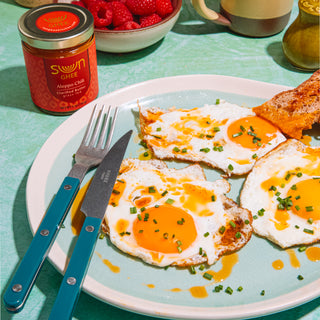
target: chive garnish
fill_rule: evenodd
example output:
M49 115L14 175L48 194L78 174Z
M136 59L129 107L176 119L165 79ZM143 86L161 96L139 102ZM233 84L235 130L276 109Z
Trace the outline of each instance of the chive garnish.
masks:
M137 213L137 208L135 207L130 207L130 213L133 214Z
M231 226L234 228L236 227L236 225L234 221L230 221L229 224Z
M169 204L173 204L174 202L174 200L170 198L168 198L165 203Z
M233 171L234 167L230 164L229 163L228 168L230 171Z
M156 191L154 186L150 186L148 189L149 193L155 193Z
M210 148L201 148L200 151L203 152L208 153L210 150Z
M232 288L228 286L225 290L226 293L230 295L232 295L233 291L233 289Z
M310 229L305 228L302 230L306 233L310 234L314 234L314 231Z
M206 272L203 274L203 277L208 280L212 280L213 276L210 274Z

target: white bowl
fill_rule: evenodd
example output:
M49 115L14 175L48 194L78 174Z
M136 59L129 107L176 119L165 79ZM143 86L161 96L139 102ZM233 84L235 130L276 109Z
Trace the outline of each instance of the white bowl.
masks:
M97 50L114 53L123 53L135 51L146 48L162 39L171 30L178 19L182 4L182 0L172 0L173 12L157 24L147 27L139 29L119 31L117 30L105 30L95 29L96 45Z

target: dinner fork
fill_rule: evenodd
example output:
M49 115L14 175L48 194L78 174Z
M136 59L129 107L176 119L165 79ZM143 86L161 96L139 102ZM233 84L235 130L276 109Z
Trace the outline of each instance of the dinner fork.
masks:
M114 109L109 106L106 111L104 105L100 110L95 106L86 129L83 139L74 157L74 164L68 175L64 179L59 189L36 232L32 241L27 251L9 285L4 295L4 302L7 310L11 312L17 312L21 311L33 286L36 279L61 226L68 211L79 189L81 182L88 171L99 164L108 152L114 130L116 120L118 113L118 107Z

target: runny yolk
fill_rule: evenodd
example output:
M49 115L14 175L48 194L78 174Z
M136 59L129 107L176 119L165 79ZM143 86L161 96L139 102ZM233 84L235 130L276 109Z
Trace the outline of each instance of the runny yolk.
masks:
M181 209L170 205L164 205L157 207L153 207L140 214L140 220L138 215L133 224L133 233L138 245L146 249L163 253L179 253L186 249L193 243L196 238L197 234L196 228L192 217L188 213Z
M311 219L314 221L320 220L320 179L308 179L297 182L294 187L289 190L287 196L291 196L292 204L291 210L297 215L302 218L307 219Z
M257 150L262 146L270 142L275 137L277 132L278 132L277 128L267 121L259 117L255 116L251 116L242 118L235 121L230 124L227 131L229 139L245 148L253 150Z

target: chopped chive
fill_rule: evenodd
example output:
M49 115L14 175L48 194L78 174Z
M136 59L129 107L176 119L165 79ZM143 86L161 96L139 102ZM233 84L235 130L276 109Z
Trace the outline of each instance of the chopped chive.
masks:
M303 280L304 278L302 275L298 275L297 279L299 280Z
M264 296L265 294L265 290L262 290L260 293L261 296Z
M302 230L306 233L310 234L314 234L314 231L310 229L305 228Z
M291 175L291 173L287 173L286 177L285 175L285 180L289 181L288 180L290 179Z
M159 208L160 205L157 204L153 207L158 208Z
M149 193L155 193L156 191L154 186L150 186L148 189Z
M201 148L200 151L203 152L208 153L210 150L210 148Z
M301 177L302 175L301 171L300 173L299 171L297 174L297 177Z
M240 136L244 133L240 132L239 132L234 134L233 133L232 137L235 138Z
M208 237L209 236L209 232L206 232L204 235L204 237Z
M176 242L178 246L181 246L182 244L183 243L179 240L176 241L178 242Z
M137 208L135 207L130 207L130 213L133 214L137 213Z
M264 207L263 209L262 207L258 212L259 217L260 216L263 216L265 211Z
M257 154L253 154L252 157L252 159L256 159L257 158Z
M199 268L200 271L202 271L206 268L205 267L202 263Z
M205 136L202 132L200 135L199 133L199 138L203 138Z
M241 238L241 233L239 232L238 231L235 235L235 236L237 239Z
M212 195L211 197L211 201L214 202L216 201L216 199L215 195Z
M246 129L241 125L240 124L240 129L241 131L245 131Z
M184 148L180 151L183 153L187 153L187 148Z
M276 191L278 189L276 187L272 185L269 189L271 191Z
M159 127L155 130L157 131L161 131L161 127Z
M308 248L305 246L301 247L299 247L298 250L299 252L303 252Z
M192 266L194 265L190 266L190 273L192 274L196 274L196 271L194 266Z
M115 189L113 189L112 193L114 194L118 194L116 195L120 194L120 191L119 191Z
M154 138L159 139L163 139L161 137L156 135L152 135Z
M228 168L231 172L232 171L234 170L234 167L230 164L229 163Z
M153 221L156 225L157 224L157 220L155 219L153 219Z
M299 195L294 198L297 200L298 200L302 197Z
M164 233L163 236L164 239L168 239L169 235L168 233Z
M222 234L224 233L226 229L225 226L221 226L219 229L219 233Z
M143 233L143 229L141 229L140 228L139 233Z
M177 249L180 254L182 251L182 250L180 246L178 246Z
M169 204L173 204L174 202L174 200L170 198L168 198L165 203Z
M298 229L301 227L297 225L296 226L295 224L295 228Z
M144 158L145 157L148 157L149 156L149 152L147 151L143 153Z
M313 223L313 219L311 218L310 218L306 221L310 224L312 224Z
M243 222L245 222L245 224L249 224L251 222L247 219Z
M231 226L234 228L236 227L236 225L234 221L230 221L229 224Z
M139 215L137 216L140 221L142 220L142 218L141 214L137 214Z
M200 247L199 250L199 254L202 255L203 251L202 247Z
M161 196L165 196L168 192L166 189L161 195Z
M181 150L177 147L174 147L173 150L175 152L179 152Z
M148 221L149 217L149 213L145 213L144 221Z
M160 230L159 229L155 229L154 233L155 232L159 232Z
M250 125L250 129L253 133L254 132L254 128L251 126Z
M103 239L105 236L104 232L103 234L102 232L99 236L99 239Z
M243 287L241 286L240 285L237 289L237 291L241 292L242 290L243 292Z
M223 288L223 286L222 285L218 285L217 287L216 285L213 291L214 292L220 292Z
M117 179L117 181L121 183L125 183L125 181L120 179Z
M147 148L147 146L146 142L141 140L139 144L144 147Z
M216 99L216 105L220 104L220 99L218 99L220 98Z
M219 132L220 131L220 127L215 127L213 128L214 132Z
M206 272L203 274L203 277L208 280L212 280L213 276L210 274Z
M226 293L230 295L232 295L233 291L233 289L232 288L228 286L225 290Z
M295 183L294 185L292 185L290 189L293 190L297 190L297 187Z
M313 206L306 206L305 208L307 212L309 212L313 211Z
M253 219L255 220L259 218L258 217L257 215L253 215Z
M297 205L296 204L295 208L298 212L300 209L301 208Z
M207 134L206 137L209 138L209 139L215 137L212 135Z

